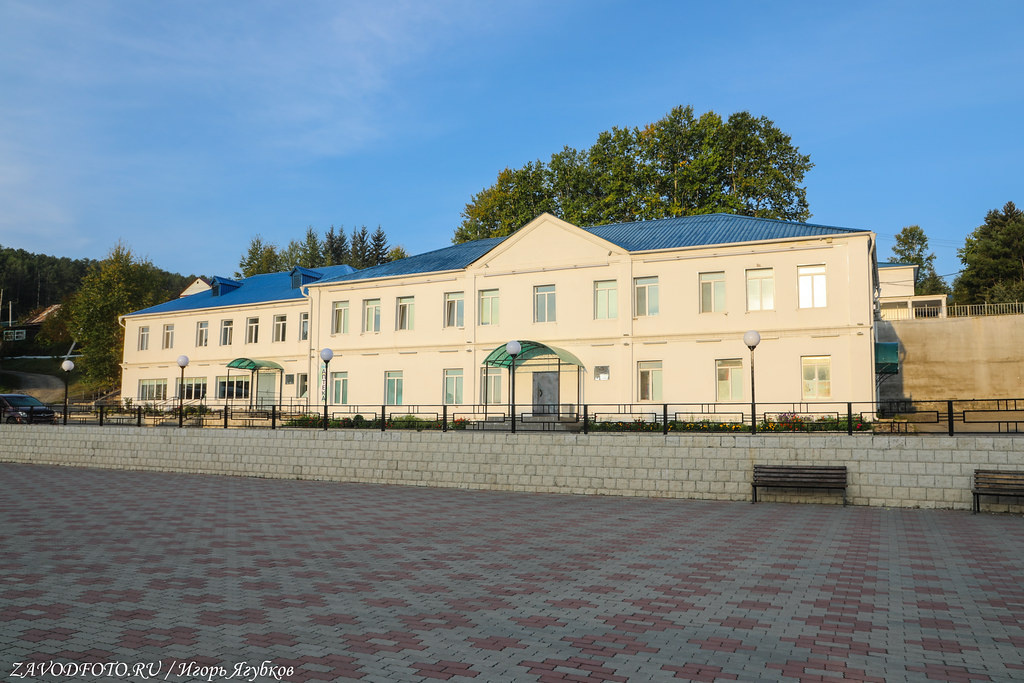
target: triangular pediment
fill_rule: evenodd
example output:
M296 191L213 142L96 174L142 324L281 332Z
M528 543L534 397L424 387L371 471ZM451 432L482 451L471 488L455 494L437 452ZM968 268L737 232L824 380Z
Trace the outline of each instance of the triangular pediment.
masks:
M618 258L629 255L622 248L552 215L544 213L506 239L471 265L471 269L485 268L492 271L520 271L525 269L564 266L568 263L583 265L606 263L611 258Z

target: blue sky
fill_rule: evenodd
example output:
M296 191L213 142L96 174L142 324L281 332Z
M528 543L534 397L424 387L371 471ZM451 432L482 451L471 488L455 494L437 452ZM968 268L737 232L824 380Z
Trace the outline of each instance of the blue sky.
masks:
M231 275L254 234L283 247L308 227L381 225L393 242L413 254L449 245L465 204L503 169L548 157L566 145L587 148L602 130L654 122L678 104L726 115L743 110L772 119L816 165L805 179L813 222L877 231L883 261L903 225L920 224L930 238L940 275L960 270L956 250L989 210L1023 200L1024 168L1024 43L1019 38L1024 2L670 2L556 1L178 2L0 0L0 245L61 256L103 258L118 239L162 268L186 274Z

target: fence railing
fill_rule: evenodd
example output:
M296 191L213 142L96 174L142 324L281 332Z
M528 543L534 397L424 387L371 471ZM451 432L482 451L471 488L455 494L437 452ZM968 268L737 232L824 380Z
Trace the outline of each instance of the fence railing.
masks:
M887 320L902 320L969 317L1013 315L1024 315L1024 302L1010 302L1006 303L961 304L946 306L944 316L942 307L923 305L908 307L883 307L880 312L882 319Z
M50 422L60 425L85 425L145 427L304 429L438 430L480 430L514 432L572 432L585 434L613 432L755 434L834 433L971 434L1024 433L1024 398L1014 399L924 401L756 403L720 403L566 404L547 406L469 405L266 405L252 406L228 403L185 402L181 410L176 402L128 406L113 404L76 404L51 406L54 413L37 414L30 419L0 412L0 420L7 422Z

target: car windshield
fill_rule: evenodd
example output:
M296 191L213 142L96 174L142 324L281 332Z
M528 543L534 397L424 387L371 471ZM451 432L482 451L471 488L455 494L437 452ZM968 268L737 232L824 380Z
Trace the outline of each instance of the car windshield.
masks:
M37 399L31 396L19 395L5 396L5 398L12 407L35 407L41 406L45 405Z

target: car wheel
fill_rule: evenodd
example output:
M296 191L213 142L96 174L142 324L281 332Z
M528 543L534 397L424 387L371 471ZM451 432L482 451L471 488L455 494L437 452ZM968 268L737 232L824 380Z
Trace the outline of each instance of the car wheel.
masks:
M6 421L6 422L10 424L18 422L17 418L13 417L8 417Z

